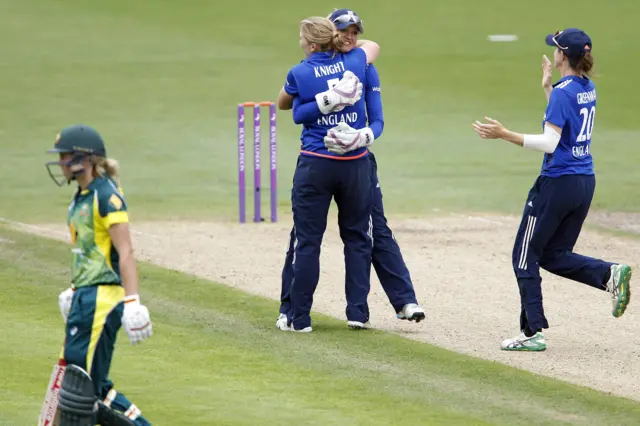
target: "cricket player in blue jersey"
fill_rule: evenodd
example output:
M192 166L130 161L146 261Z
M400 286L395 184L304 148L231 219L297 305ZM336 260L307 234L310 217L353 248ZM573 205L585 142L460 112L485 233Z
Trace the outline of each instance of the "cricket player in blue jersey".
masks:
M370 271L372 244L371 231L371 216L373 193L371 186L371 166L367 147L373 143L373 133L366 125L366 113L362 90L366 77L366 66L377 56L379 48L376 44L360 47L346 53L341 52L343 42L334 24L325 17L313 17L300 22L300 45L307 57L288 72L285 84L278 98L278 106L290 105L297 98L304 103L315 100L325 115L319 122L304 125L301 137L302 146L293 180L292 205L295 234L293 273L294 278L290 288L291 309L288 314L290 325L285 330L312 332L310 312L319 277L319 265L320 249L332 198L337 202L340 234L345 246L346 290L347 305L346 314L349 325L362 329L369 319L367 300L370 286ZM353 134L336 142L349 151L342 154L331 152L325 145L325 138L332 129L345 120L353 125Z
M377 165L374 155L370 151L369 158L372 163L372 183L374 190L374 201L372 215L374 245L372 255L373 264L382 286L395 311L398 318L418 322L425 318L424 310L418 305L410 274L402 256L400 249L388 225L384 212L381 189L377 175ZM366 72L366 86L364 90L367 114L368 126L373 132L374 139L378 139L382 134L384 126L379 75L374 65L370 63ZM367 45L368 40L359 40L359 35L363 33L363 22L356 13L348 9L335 9L328 17L340 32L343 43L342 52L346 53L359 46ZM289 288L293 278L293 251L295 240L295 227L290 234L290 241L282 273L282 285L280 314L275 325L281 329L287 327L287 313L290 309ZM296 124L313 124L322 119L323 115L317 103L313 101L301 104L298 97L293 102L293 119ZM342 153L341 148L330 148L333 152Z
M612 316L622 316L630 300L630 281L632 273L630 266L588 257L572 252L591 204L596 184L590 145L592 140L596 107L596 90L590 75L593 63L591 38L581 29L569 28L546 36L547 45L554 47L554 65L563 77L552 86L552 67L548 58L543 56L543 86L548 102L543 121L543 133L538 135L520 134L508 130L497 121L486 117L487 123L474 122L473 126L479 137L490 139L500 138L519 146L545 152L541 172L529 193L513 249L512 261L521 296L520 335L502 342L501 349L511 351L541 351L547 349L542 330L549 327L543 310L540 267L554 274L609 292L612 298Z

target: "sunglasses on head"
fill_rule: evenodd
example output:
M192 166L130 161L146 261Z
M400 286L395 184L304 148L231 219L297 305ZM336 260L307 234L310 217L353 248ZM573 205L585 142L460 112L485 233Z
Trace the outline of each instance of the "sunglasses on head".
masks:
M556 39L557 37L563 33L563 32L561 29L560 31L556 31L552 40L557 47L563 50L569 49L567 48L569 47L564 47L560 45Z
M338 23L345 24L347 23L356 24L356 25L361 23L361 18L360 20L359 16L352 12L348 12L348 13L343 14L333 19L332 23Z

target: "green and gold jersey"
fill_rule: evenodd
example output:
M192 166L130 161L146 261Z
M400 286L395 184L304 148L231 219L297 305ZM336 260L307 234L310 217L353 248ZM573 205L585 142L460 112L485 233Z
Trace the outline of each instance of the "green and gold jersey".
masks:
M69 207L68 222L72 242L77 246L73 249L72 278L72 284L76 287L81 287L99 284L122 284L119 266L119 255L112 243L108 230L110 226L119 223L127 223L129 219L125 202L121 191L111 179L98 177L84 190L78 189Z

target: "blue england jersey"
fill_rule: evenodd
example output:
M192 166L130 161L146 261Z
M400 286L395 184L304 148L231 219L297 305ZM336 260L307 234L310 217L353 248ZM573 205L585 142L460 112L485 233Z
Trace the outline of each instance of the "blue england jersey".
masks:
M290 70L284 88L288 94L294 97L298 97L301 103L315 102L315 95L331 88L343 77L344 72L348 70L354 73L362 82L363 86L367 86L366 75L367 62L365 52L359 47L347 53L323 52L314 53ZM327 131L343 121L358 130L367 126L367 117L365 103L365 95L355 105L346 107L339 112L327 114L319 117L314 123L304 123L301 138L301 154L340 159L344 160L360 158L368 153L366 146L342 155L329 152L323 144Z
M590 148L596 110L596 92L594 83L589 79L576 76L568 76L563 78L554 85L544 117L543 123L548 122L562 128L560 141L553 154L545 154L541 172L542 176L555 177L571 174L577 174L594 175L594 170Z

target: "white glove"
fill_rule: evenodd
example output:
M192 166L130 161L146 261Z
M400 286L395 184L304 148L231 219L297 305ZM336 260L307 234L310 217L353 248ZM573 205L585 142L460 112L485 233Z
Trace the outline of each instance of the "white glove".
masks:
M140 304L140 300L139 295L134 295L126 296L124 300L124 312L122 318L122 323L124 328L127 333L132 344L138 343L151 336L152 334L152 325L148 309L144 305Z
M363 147L368 147L372 145L374 140L373 131L368 127L356 130L344 122L340 122L338 125L328 131L327 136L325 136L324 141L325 145L330 152L341 154Z
M327 91L319 93L315 96L319 110L325 115L331 112L339 112L347 106L352 106L362 98L363 85L352 71L345 71L343 77L337 84Z
M66 323L68 318L73 297L74 289L70 287L59 294L59 305L60 309L63 319L64 323Z

